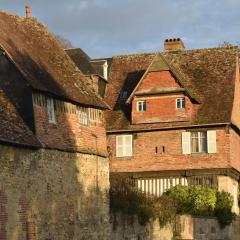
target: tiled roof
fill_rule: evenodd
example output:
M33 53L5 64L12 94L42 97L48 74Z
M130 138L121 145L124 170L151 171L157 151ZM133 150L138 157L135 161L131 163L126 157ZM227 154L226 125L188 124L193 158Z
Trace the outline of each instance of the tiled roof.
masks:
M73 48L75 49L67 49L65 50L69 56L74 62L78 67L84 75L97 75L99 74L97 70L94 68L90 62L90 58L82 49L78 48Z
M76 66L57 41L53 34L51 34L45 26L40 23L34 18L24 18L2 12L0 12L0 45L24 76L29 83L34 89L50 93L67 100L85 105L96 106L102 108L107 108L105 104L86 84L85 78L81 72Z
M234 95L236 63L238 49L235 46L230 48L219 48L191 50L171 51L161 53L170 65L179 75L184 85L189 91L200 103L196 117L189 122L182 123L174 122L170 123L140 124L132 125L130 121L131 113L131 104L126 104L121 98L121 92L128 91L127 99L130 96L134 88L135 88L152 61L156 53L152 53L117 56L113 57L112 64L105 101L114 109L107 112L108 131L123 130L154 129L157 128L171 127L183 125L213 124L230 122Z
M0 90L0 141L2 142L20 145L27 146L37 147L41 147L40 143L34 135L29 129L24 122L13 105L9 100L2 90Z

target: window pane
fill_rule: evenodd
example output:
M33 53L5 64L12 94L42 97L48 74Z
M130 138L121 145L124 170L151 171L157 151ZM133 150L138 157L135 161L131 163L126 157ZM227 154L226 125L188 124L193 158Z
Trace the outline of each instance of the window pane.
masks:
M185 98L183 98L182 101L182 108L185 108Z
M146 111L146 101L137 101L137 111L139 112Z
M143 101L143 111L146 111L146 101Z
M206 152L207 148L206 132L191 132L191 152L194 153L202 152Z
M198 152L199 151L198 140L198 133L196 132L192 132L191 135L191 152Z
M200 152L206 152L207 148L206 135L206 134L207 133L203 132L198 133L200 134Z
M177 108L180 108L181 107L180 103L180 99L177 99Z

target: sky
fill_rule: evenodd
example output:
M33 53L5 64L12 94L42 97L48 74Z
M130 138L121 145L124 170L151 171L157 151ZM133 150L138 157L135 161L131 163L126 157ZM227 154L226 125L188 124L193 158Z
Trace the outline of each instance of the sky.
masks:
M55 34L60 35L69 40L74 47L81 47L91 58L104 57L109 57L114 55L147 52L159 51L163 50L163 43L166 38L181 38L184 42L187 49L216 47L225 42L236 44L240 43L240 0L1 0L0 5L1 10L17 14L21 16L25 16L25 4L31 5L31 15L35 17L44 24L48 26L49 30Z

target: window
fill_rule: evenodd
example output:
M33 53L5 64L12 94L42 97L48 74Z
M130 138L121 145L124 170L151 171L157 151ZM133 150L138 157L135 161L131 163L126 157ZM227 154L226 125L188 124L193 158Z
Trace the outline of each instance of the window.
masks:
M132 135L118 135L120 136L116 136L116 157L128 157L132 156Z
M123 91L120 95L120 99L123 100L125 100L126 99L128 94L127 91Z
M51 98L47 98L47 105L48 119L50 123L54 123L55 125L56 121L55 115L54 104L54 100Z
M215 153L217 152L216 139L216 131L212 130L204 132L197 131L195 132L182 132L182 150L183 154L200 153L206 152L209 153Z
M142 112L146 111L146 101L144 100L140 101L137 101L137 112Z
M176 109L185 109L185 98L177 98L176 101Z
M191 132L191 152L193 153L197 153L206 152L207 150L206 132Z

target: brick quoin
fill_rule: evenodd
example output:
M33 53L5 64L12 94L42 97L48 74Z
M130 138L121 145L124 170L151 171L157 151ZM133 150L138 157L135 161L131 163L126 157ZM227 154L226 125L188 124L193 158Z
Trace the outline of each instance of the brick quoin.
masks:
M7 197L4 191L2 190L0 190L0 240L7 240L7 232L6 227L8 219L7 210L6 212L7 201Z
M25 193L22 193L21 197L19 199L19 204L20 210L18 212L21 224L22 224L22 229L24 233L25 231L27 235L28 229L28 214L29 204L26 197Z

